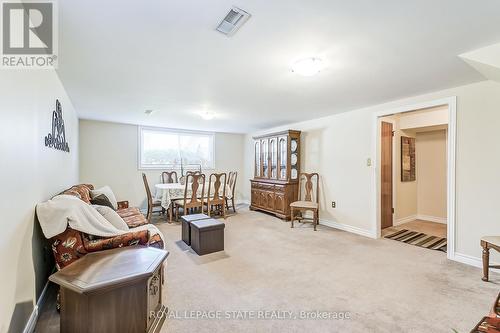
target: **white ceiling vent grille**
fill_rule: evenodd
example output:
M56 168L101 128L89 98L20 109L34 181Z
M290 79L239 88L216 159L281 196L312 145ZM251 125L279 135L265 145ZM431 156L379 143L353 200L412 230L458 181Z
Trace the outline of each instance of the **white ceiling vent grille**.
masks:
M226 35L231 36L249 19L250 15L249 13L241 9L233 6L225 17L220 23L217 27L216 30Z

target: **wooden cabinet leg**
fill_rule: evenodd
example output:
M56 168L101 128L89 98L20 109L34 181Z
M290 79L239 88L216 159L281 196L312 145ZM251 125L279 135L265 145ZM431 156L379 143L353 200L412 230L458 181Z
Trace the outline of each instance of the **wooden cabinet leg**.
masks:
M489 279L489 249L487 246L487 244L484 244L483 247L482 257L483 265L483 276L482 280L487 282Z

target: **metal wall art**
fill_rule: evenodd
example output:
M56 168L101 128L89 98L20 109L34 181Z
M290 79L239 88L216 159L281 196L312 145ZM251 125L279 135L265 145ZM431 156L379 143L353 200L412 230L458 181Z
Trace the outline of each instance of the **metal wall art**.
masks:
M52 132L48 134L45 138L45 146L51 148L52 148L70 153L69 144L66 142L65 127L62 112L62 108L59 100L56 100L56 108L52 114Z

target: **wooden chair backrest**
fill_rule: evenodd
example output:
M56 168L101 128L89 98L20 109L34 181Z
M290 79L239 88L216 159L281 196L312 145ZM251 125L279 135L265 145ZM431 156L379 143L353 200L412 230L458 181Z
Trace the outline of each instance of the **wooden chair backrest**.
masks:
M184 196L184 207L194 207L203 206L203 200L205 193L205 174L187 174L186 178ZM189 186L192 194L188 197L188 192ZM201 185L201 192L198 196L198 190Z
M177 183L178 181L177 175L176 171L173 171L169 172L165 171L163 172L162 173L162 183L166 184L171 183Z
M319 203L319 173L301 173L299 177L299 200L308 201ZM304 197L302 200L302 187L304 187ZM315 192L314 189L314 184L315 185Z
M237 181L237 172L229 172L229 178L228 183L230 190L231 188L232 196L234 197L236 181Z
M216 202L223 203L225 202L226 190L227 181L227 177L226 173L212 173L209 177L208 191L207 195L209 202L215 204ZM220 189L222 185L222 197L220 194Z
M146 190L148 203L148 207L151 207L153 203L151 191L148 182L147 177L145 173L142 173L142 176L144 184Z
M201 172L199 171L187 171L186 174L186 176L191 175L201 175Z

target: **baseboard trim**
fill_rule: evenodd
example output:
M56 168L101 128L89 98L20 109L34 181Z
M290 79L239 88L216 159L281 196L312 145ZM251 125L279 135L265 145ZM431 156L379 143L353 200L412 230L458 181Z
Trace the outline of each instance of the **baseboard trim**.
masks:
M47 281L34 308L26 325L23 331L23 333L33 333L38 319L39 313L39 311L45 302L46 298L46 293L49 286L49 281Z
M23 333L33 333L37 322L39 313L38 309L38 305L35 305L28 321L23 331Z
M406 217L405 217L395 220L393 224L395 226L399 225L416 220L418 217L418 215L411 215Z
M417 215L417 219L422 220L438 223L445 224L447 224L447 218L439 217L424 215Z
M482 259L468 255L455 252L449 259L458 262L472 266L479 268L482 268ZM490 263L491 266L495 263Z
M333 228L352 233L371 238L377 238L374 232L373 231L364 229L340 223L333 221L322 219L321 218L319 224L322 225Z
M415 214L416 215L412 215L398 219L394 221L393 225L396 226L409 222L411 222L417 220L421 220L438 223L445 224L447 224L447 218L438 217L425 215Z

